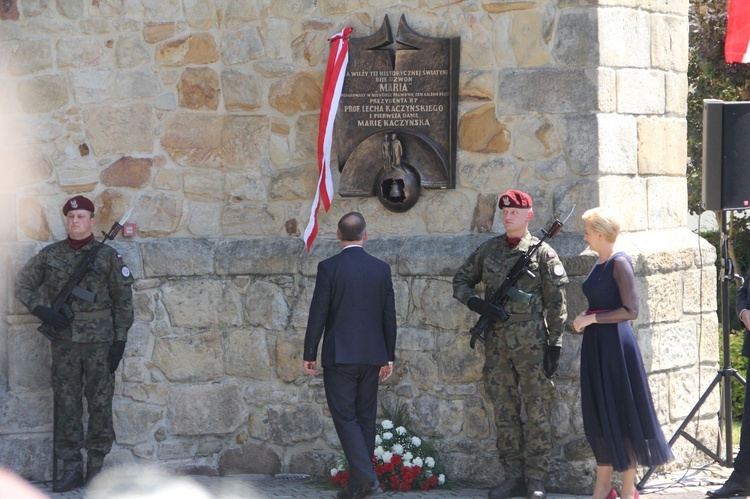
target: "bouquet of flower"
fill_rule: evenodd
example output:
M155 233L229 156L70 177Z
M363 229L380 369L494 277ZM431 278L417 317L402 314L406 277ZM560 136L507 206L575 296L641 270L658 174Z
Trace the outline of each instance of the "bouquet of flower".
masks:
M445 483L445 475L438 472L434 455L434 450L430 443L413 434L401 423L398 427L389 419L384 419L377 427L373 460L374 467L382 488L402 491L417 490L429 490ZM343 455L339 460L339 466L331 470L331 483L346 486L350 475Z

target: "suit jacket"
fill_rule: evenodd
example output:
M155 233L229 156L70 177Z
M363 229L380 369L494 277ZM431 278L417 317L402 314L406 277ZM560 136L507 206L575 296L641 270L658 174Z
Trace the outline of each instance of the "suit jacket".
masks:
M394 359L397 329L394 296L390 266L384 262L366 253L362 247L354 246L346 248L336 255L323 261L318 264L316 283L308 319L303 357L304 361L315 361L321 336L323 340L321 359L323 367L334 364L356 364L385 365Z
M743 309L750 309L750 295L748 292L748 286L750 283L750 272L744 277L744 282L743 284L738 292L736 303L736 312L738 316ZM750 358L750 339L747 328L745 332L742 352L742 356Z

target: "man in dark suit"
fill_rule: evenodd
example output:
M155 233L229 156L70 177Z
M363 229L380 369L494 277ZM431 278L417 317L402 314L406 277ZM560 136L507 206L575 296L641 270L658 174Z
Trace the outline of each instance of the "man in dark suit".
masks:
M342 252L318 264L316 284L310 308L303 355L305 372L315 376L318 345L323 335L323 343L321 357L327 403L350 469L348 487L336 496L340 499L363 499L382 492L372 462L375 444L378 381L386 381L392 374L397 331L393 285L389 265L365 252L362 246L367 238L365 219L360 213L352 212L343 216L338 223L337 237L341 244Z
M744 412L742 418L740 437L739 450L734 461L734 470L722 487L713 491L706 492L710 498L722 498L750 496L750 394L746 385L744 404ZM736 303L736 310L741 321L746 328L742 351L742 356L750 358L750 295L748 288L750 281L750 272L748 272L738 293ZM750 363L745 377L750 380Z

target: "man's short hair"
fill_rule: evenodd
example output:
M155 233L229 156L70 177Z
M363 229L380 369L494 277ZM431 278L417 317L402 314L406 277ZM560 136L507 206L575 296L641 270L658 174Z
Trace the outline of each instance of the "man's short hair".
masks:
M366 223L362 214L358 212L351 212L346 214L339 220L337 228L342 241L359 241L364 239L366 228Z

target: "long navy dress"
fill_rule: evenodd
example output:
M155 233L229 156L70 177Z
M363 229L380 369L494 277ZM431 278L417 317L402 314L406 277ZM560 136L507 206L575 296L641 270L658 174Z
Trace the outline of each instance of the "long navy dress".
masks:
M582 345L580 374L582 410L585 434L599 466L612 466L615 471L624 471L638 464L651 467L665 463L674 457L666 442L656 415L639 347L629 320L613 323L596 323L585 327ZM621 309L623 314L629 313L621 306L637 312L638 306L632 262L627 254L618 252L605 262L594 266L581 287L588 300L590 313ZM614 320L611 313L608 321Z

